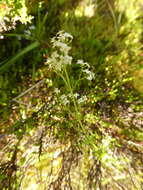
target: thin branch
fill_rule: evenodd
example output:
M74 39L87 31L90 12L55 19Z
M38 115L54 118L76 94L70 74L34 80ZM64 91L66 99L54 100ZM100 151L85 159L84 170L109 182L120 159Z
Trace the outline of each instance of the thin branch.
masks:
M17 101L17 99L23 96L38 86L46 80L44 79L41 80L37 83L25 91L21 93L21 94L16 97L11 100L13 101L15 101L19 103L21 102ZM23 104L24 104L24 103L23 102Z

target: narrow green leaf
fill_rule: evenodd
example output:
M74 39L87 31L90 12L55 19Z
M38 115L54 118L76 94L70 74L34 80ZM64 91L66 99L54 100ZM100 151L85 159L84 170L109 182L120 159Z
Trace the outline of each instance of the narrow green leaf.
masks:
M19 58L23 56L30 51L31 51L39 46L41 44L37 41L35 42L34 42L25 48L14 56L8 61L1 66L0 68L0 72L6 71L6 69L10 67L10 66L14 64L15 61L19 59ZM4 60L1 64L0 62L0 65L4 62Z

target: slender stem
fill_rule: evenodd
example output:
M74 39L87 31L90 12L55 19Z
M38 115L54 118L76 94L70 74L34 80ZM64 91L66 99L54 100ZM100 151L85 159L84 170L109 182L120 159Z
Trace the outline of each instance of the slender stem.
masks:
M68 87L69 90L72 96L73 101L75 108L76 112L79 113L77 103L76 103L73 91L69 77L67 71L65 67L64 70L66 76Z
M78 106L75 99L73 91L70 80L68 73L65 67L64 70L67 82L69 90L72 96L73 101L75 110L77 115L77 119L83 131L84 129L84 128L82 124L80 117L79 119L79 114L80 112L78 108Z
M63 80L66 86L68 87L68 84L66 80L62 74L57 72L55 73L60 76Z
M79 110L78 105L74 96L73 90L69 76L67 70L65 66L64 69L65 76L64 77L61 73L60 76L62 75L62 79L63 79L66 85L72 96L72 98L76 114L76 117L79 124L81 128L82 132L84 132L84 134L86 138L87 141L90 142L90 146L91 145L94 151L96 148L96 146L92 143L91 143L90 136L89 138L88 134L85 129L81 121L81 118L79 116L80 111Z

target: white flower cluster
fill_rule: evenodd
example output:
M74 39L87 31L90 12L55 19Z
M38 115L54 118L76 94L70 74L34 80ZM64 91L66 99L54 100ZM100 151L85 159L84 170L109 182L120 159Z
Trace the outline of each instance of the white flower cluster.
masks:
M60 89L56 88L55 88L54 92L57 94L59 94L60 93Z
M95 78L95 74L89 70L87 69L83 70L83 72L87 74L87 78L86 76L87 80L91 80L90 81L94 79Z
M87 101L87 97L88 96L84 95L82 96L77 100L78 104L79 104L83 103Z
M49 68L56 70L54 71L59 71L61 72L64 66L69 65L72 63L72 58L73 57L69 56L69 52L71 48L68 44L72 41L73 37L73 36L66 32L62 31L59 31L56 36L51 40L53 47L56 50L52 53L51 57L48 58L46 62L49 66ZM90 72L90 65L82 60L78 60L77 63L78 64L81 66L82 70L82 72L86 74L86 79L91 81L92 80L94 79L95 75L91 70Z
M66 94L68 95L63 94L60 98L61 99L61 103L64 105L66 105L70 103L73 96L75 99L76 99L78 104L81 104L87 101L87 97L88 96L84 95L80 97L81 96L77 93L73 94L74 95L70 94Z
M66 105L70 103L70 102L67 95L64 94L60 97L62 104Z
M53 48L57 49L52 53L52 54L50 58L48 58L46 63L48 64L50 68L52 68L57 71L62 71L62 68L66 65L70 65L72 62L72 58L73 57L69 56L69 52L71 48L67 43L70 43L72 41L73 37L69 34L65 32L61 31L57 34L57 36L53 38L52 39L51 41L53 45Z
M90 65L86 62L83 62L83 60L79 60L78 59L77 64L81 65L82 71L84 73L86 73L86 79L91 81L92 80L95 78L95 74L91 71L88 69L90 69Z
M56 39L56 37L59 41L64 42L68 42L72 41L73 37L72 35L68 33L63 31L60 31L56 34L58 35L54 38L52 39Z

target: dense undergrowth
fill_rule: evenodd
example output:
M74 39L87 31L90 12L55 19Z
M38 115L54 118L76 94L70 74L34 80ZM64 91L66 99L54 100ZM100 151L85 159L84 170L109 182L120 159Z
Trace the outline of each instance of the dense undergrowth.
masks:
M17 1L9 0L0 2L0 33L0 42L1 46L0 59L0 147L0 189L5 190L30 190L34 189L41 190L115 190L142 190L143 186L143 87L142 28L142 4L140 0L136 1L106 0L98 1L82 0L32 1Z

